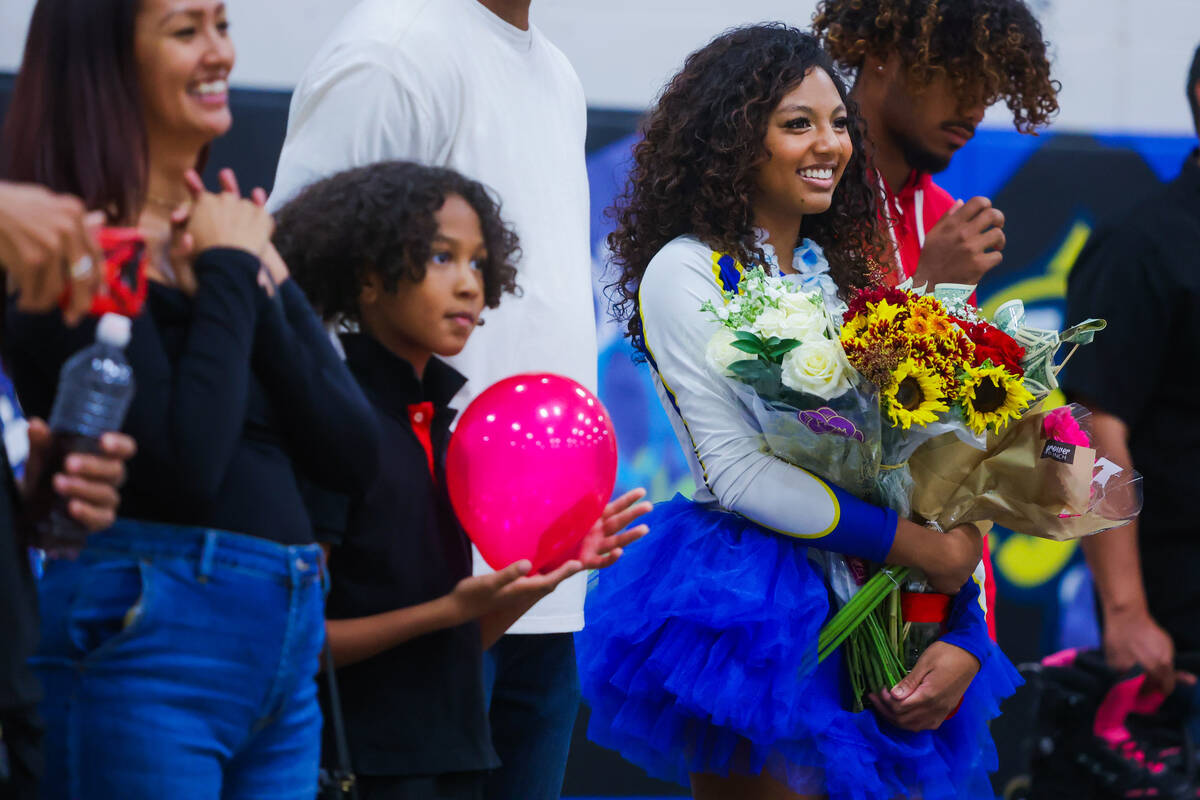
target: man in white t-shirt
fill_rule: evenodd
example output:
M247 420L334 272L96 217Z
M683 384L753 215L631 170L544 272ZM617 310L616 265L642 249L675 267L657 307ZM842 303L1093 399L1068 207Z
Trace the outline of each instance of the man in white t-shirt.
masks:
M276 210L305 185L342 170L390 158L450 167L485 184L500 197L502 216L516 229L521 241L518 281L523 293L484 315L486 324L452 363L469 381L453 404L460 409L487 386L512 374L541 370L565 375L597 390L597 349L590 269L589 200L585 158L586 104L581 84L566 57L529 22L530 0L364 0L351 10L310 64L294 93L270 208ZM488 798L558 798L579 698L572 632L583 628L584 575L569 579L518 621L486 657L485 671L494 677L490 710L494 743L504 765L489 783ZM487 568L476 556L476 572Z

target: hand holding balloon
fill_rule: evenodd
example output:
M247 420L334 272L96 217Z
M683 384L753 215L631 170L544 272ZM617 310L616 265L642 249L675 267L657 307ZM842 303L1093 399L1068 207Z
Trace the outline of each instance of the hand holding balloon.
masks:
M480 617L480 628L484 647L489 647L523 614L539 600L554 590L560 583L583 569L599 569L612 565L622 554L624 547L640 538L648 532L646 524L624 531L628 525L651 509L651 503L641 502L646 490L639 488L626 493L606 506L603 512L583 538L579 556L544 574L525 575L529 561L519 561L502 571L469 579L491 578L507 573L522 577L496 579L493 583L504 583L491 598L494 609Z
M652 503L642 501L647 491L640 487L626 493L606 506L603 513L585 536L581 544L579 559L584 569L600 569L610 566L622 555L623 548L648 533L649 528L644 524L622 532L630 523L652 510Z
M550 373L509 377L482 392L464 412L451 441L446 463L449 494L460 521L488 564L497 570L523 558L531 560L533 573L549 573L577 559L581 569L611 563L613 550L624 546L613 536L625 523L613 529L605 521L627 518L630 522L645 511L633 512L636 497L602 517L615 483L617 462L615 431L601 402L576 382Z

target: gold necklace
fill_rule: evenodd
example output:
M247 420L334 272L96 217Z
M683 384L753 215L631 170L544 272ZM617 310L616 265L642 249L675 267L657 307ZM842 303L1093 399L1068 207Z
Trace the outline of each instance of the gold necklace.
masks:
M173 202L170 200L147 192L144 199L147 203L165 211L172 212L185 202L186 199Z

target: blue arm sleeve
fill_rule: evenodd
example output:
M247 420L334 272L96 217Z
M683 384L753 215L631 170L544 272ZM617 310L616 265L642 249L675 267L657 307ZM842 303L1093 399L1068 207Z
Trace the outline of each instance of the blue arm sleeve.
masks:
M827 487L833 496L837 510L832 529L823 535L804 537L810 547L858 557L880 563L884 562L892 546L898 526L898 515L894 510L875 506L857 498L839 487L818 480Z
M700 241L683 238L666 245L652 260L638 289L646 353L658 377L656 388L672 426L689 459L698 488L695 498L701 502L713 501L769 530L797 539L806 546L882 562L890 551L898 526L895 512L870 505L808 471L778 458L763 446L763 433L752 413L708 361L707 346L721 324L700 309L707 302L722 304L721 286L714 271L720 259Z
M979 604L980 587L972 577L954 598L948 623L948 632L941 637L941 641L957 646L975 656L982 666L991 655L994 645L989 635L983 609Z

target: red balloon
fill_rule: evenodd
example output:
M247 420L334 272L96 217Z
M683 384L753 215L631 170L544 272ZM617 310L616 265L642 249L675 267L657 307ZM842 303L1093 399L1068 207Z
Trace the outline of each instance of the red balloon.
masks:
M614 490L617 468L616 436L606 409L593 394L575 381L552 373L516 375L498 382L476 397L464 412L450 441L446 470L450 497L459 519L487 563L496 570L522 559L530 559L533 572L548 572L578 555L581 541L598 518Z

